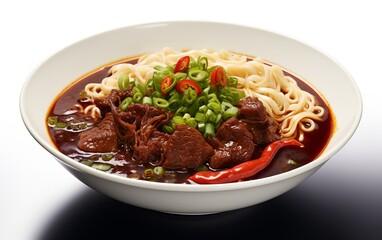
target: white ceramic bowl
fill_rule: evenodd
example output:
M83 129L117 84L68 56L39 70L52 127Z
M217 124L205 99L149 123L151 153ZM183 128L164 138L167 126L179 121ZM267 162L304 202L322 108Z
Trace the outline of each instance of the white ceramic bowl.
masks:
M145 208L165 212L183 214L206 214L233 210L257 204L275 197L291 189L307 178L317 170L344 146L356 130L362 115L362 100L358 87L350 75L335 61L320 51L297 40L275 33L251 27L222 23L182 21L178 22L160 22L126 27L102 33L77 42L58 52L41 64L28 78L23 87L20 98L20 107L23 120L31 135L70 172L81 181L91 187L111 197L126 203ZM241 53L258 56L280 65L306 79L322 93L331 106L336 118L336 130L328 145L320 157L308 164L294 170L267 178L243 182L211 185L195 185L160 183L125 178L90 168L64 155L56 149L47 132L45 118L50 105L61 91L80 76L102 65L125 57L138 55L147 52L158 51L165 47L170 47L177 50L207 48L232 50Z

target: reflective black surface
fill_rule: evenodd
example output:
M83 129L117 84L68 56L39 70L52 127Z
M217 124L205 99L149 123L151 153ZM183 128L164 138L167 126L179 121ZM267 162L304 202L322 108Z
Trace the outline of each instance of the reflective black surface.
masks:
M309 184L302 184L289 192L276 198L255 206L233 211L209 215L195 216L175 215L143 209L119 202L89 188L81 192L59 210L42 230L38 238L42 240L59 239L128 239L134 235L144 239L163 237L171 239L194 239L212 237L225 239L242 237L268 239L282 238L287 239L381 239L382 235L381 222L382 210L380 206L382 198L381 194L373 196L369 194L367 199L363 199L361 191L356 197L351 193L354 189L346 188L337 184L341 189L336 189L336 184L329 186L316 186L315 192L305 188L314 186L311 181Z

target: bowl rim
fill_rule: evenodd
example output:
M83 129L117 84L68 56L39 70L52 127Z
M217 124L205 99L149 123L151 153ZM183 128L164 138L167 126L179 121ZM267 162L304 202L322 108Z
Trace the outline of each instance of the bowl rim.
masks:
M355 81L348 71L335 59L320 49L288 35L253 26L230 23L228 22L183 20L181 21L167 21L151 22L124 26L101 32L76 41L54 53L39 64L35 68L27 77L22 87L19 99L19 108L22 119L25 126L34 139L44 148L53 155L57 161L75 169L102 179L125 185L153 190L186 192L211 192L237 190L270 184L292 178L305 172L319 168L334 155L349 141L356 131L361 121L363 109L363 103L361 93ZM307 164L286 172L263 178L239 182L218 184L176 184L139 180L108 173L87 166L76 161L60 152L54 145L52 141L48 142L44 140L39 136L30 122L25 107L26 102L25 95L36 71L42 67L59 53L64 51L79 43L84 42L90 39L116 31L133 29L138 28L151 28L157 26L170 25L172 24L203 24L227 26L242 28L251 31L255 30L285 38L295 41L320 53L325 57L332 61L345 74L356 94L354 97L358 99L359 105L356 111L356 117L344 137L329 151L325 151L318 156L319 157Z

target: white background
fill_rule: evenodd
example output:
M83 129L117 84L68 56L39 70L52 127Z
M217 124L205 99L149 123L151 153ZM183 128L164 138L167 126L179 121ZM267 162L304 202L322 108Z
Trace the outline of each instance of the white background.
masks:
M242 24L277 32L295 38L321 50L342 64L355 79L363 97L363 113L362 120L354 136L342 150L309 179L284 196L263 204L263 208L283 201L284 207L296 204L293 199L298 197L305 206L294 210L294 220L300 215L306 221L311 220L318 227L306 230L306 234L318 234L321 225L337 230L336 239L358 238L364 236L377 239L382 227L382 204L382 176L381 113L382 29L382 10L377 1L277 1L273 0L251 1L247 0L215 1L199 0L177 1L149 1L145 0L127 1L71 1L27 1L13 0L0 3L0 135L0 239L48 239L55 234L48 229L56 222L60 223L60 216L76 206L76 201L99 199L113 206L113 211L129 212L125 207L99 195L77 180L56 162L30 135L24 126L19 113L19 95L24 81L37 66L49 56L70 44L97 33L129 25L170 20L203 20ZM228 222L231 215L224 215L224 222L222 215L208 218L205 228ZM133 213L160 219L161 215L133 208ZM332 225L325 225L319 216L320 210L327 220L332 216L342 222L333 221ZM64 225L61 230L66 233L71 233L71 217L66 215L67 230ZM241 221L244 210L233 216L235 221ZM111 229L92 229L83 223L91 231L108 231ZM181 223L183 219L175 219L179 227ZM251 213L260 210L250 207ZM101 206L99 211L108 211ZM285 209L281 208L283 214L288 213ZM310 207L315 208L309 215ZM138 218L132 214L129 218ZM114 219L103 219L107 222ZM167 220L171 217L163 216Z

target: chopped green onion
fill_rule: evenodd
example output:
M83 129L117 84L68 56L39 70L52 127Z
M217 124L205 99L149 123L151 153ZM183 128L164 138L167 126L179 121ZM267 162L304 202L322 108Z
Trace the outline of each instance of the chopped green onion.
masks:
M147 169L145 169L143 175L144 178L146 179L150 179L154 176L154 172L153 169L149 168Z
M195 118L189 118L184 121L186 121L186 125L190 126L191 127L196 128L197 126L197 120L196 122Z
M103 171L107 171L111 169L111 165L103 163L99 163L95 162L97 163L93 163L91 167L95 168L95 169Z
M298 164L295 160L289 159L287 163L290 165L295 166L299 165Z
M221 104L220 104L217 102L209 102L207 105L207 107L215 112L220 112L221 110Z
M200 112L197 112L195 115L195 120L198 122L205 122L206 120L205 114Z
M220 125L220 124L222 121L223 117L221 113L219 113L216 117L214 122L216 126Z
M161 92L155 91L151 93L151 97L154 98L155 97L162 98L163 96Z
M208 109L207 105L203 105L199 107L199 112L206 113Z
M231 107L227 109L223 114L223 119L226 120L231 117L236 117L238 114L238 108L236 107Z
M202 133L204 133L206 129L206 124L202 122L200 122L199 124L198 122L197 128L198 126L198 130Z
M237 88L238 83L238 79L235 77L228 76L227 81L227 85L232 87Z
M190 105L197 99L197 95L196 91L191 88L189 88L184 92L182 100L188 105Z
M58 117L56 116L50 116L52 117L48 117L48 124L52 126L56 125L56 124L58 121Z
M229 108L234 106L229 102L225 101L223 101L221 105L222 105L222 110L224 111Z
M189 113L185 113L183 116L183 120L184 118L186 120L191 118L191 115Z
M154 97L153 100L153 105L156 107L163 108L167 108L169 106L169 102L166 99Z
M141 84L137 81L135 81L135 86L133 90L135 89L139 90L139 91L143 96L146 92L146 89L144 85ZM134 92L133 93L134 95Z
M214 137L215 135L215 126L214 128L213 124L209 123L206 123L206 129L205 127L204 137L206 138L210 137Z
M198 62L198 67L203 70L206 70L208 67L208 61L207 57L199 57Z
M169 106L167 108L168 110L174 112L172 111L176 111L181 105L181 103L180 99L176 98L174 99L170 99L169 102Z
M106 161L110 161L113 157L113 155L111 154L106 154L102 155L102 160Z
M214 122L216 118L216 116L212 110L210 109L208 109L205 115L207 123L208 122Z
M209 73L203 70L196 68L192 69L190 69L188 73L189 78L195 81L200 82L205 80L209 77Z
M90 160L83 160L79 162L81 163L88 166L92 166L94 162Z
M125 73L121 74L118 78L118 85L119 89L123 91L127 90L130 86L130 81L129 76Z
M173 81L174 81L172 85L173 85L175 86L179 80L184 79L187 77L187 74L182 72L178 72L174 74L173 77Z
M55 125L56 128L64 128L68 125L64 122L57 122Z
M174 125L177 124L185 124L185 119L184 121L183 117L179 116L174 116L172 120L172 121Z
M174 128L170 126L166 125L163 125L162 127L162 131L166 133L171 134L174 132Z
M151 105L149 106L153 105L153 102L151 97L145 96L144 96L142 100L142 104Z
M131 104L133 100L131 97L128 97L124 99L121 103L119 107L120 107L122 111L126 111L127 108L129 104Z
M138 103L142 100L143 96L143 94L139 92L138 92L134 94L133 97L133 101L137 103Z
M163 175L165 171L165 169L164 168L160 166L155 166L153 170L156 175Z
M188 107L183 106L179 107L179 108L175 113L176 116L182 116L186 113L188 112Z

